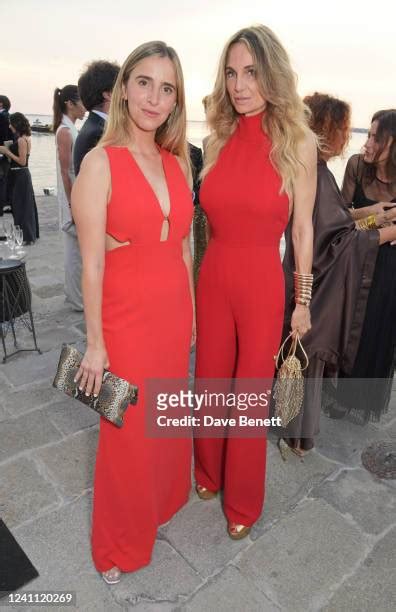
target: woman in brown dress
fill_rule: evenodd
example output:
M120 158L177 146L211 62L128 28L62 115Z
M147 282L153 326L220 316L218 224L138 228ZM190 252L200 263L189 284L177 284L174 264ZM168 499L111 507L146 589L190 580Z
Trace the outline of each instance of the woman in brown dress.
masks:
M349 139L350 123L350 108L348 104L325 94L316 93L303 99L311 111L311 129L320 137L321 147L318 158L317 192L313 215L314 239L313 268L314 283L311 304L312 328L304 337L303 344L309 358L309 367L305 373L307 378L303 405L299 414L284 431L279 443L282 452L289 448L300 455L314 447L314 435L319 434L319 422L321 406L323 376L334 377L339 369L351 373L356 357L370 288L373 277L379 244L394 240L396 235L396 225L377 230L359 231L343 199L334 177L326 165L328 160L342 153ZM294 256L289 224L286 234L286 250L283 262L286 286L286 302L283 339L290 332L290 319L294 304L293 282ZM378 212L377 223L392 220L396 215L394 210Z

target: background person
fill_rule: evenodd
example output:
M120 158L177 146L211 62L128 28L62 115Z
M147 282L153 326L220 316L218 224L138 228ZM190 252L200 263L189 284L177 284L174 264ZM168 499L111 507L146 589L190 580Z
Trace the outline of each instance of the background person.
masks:
M66 85L62 89L56 88L54 92L53 107L53 129L55 133L57 178L57 195L59 206L59 220L64 239L65 292L66 300L71 306L73 310L82 311L81 278L81 259L76 231L71 212L71 190L75 178L72 153L74 144L78 134L75 124L77 119L82 119L85 113L85 109L80 99L77 85Z
M23 241L27 244L33 244L39 236L39 228L38 215L31 176L28 166L29 158L31 151L31 129L28 119L21 113L17 112L10 115L10 129L16 141L10 147L0 146L0 152L10 160L10 167L9 174L11 201L11 207L15 225L20 227L23 232Z
M388 407L391 395L395 365L396 329L396 248L388 243L381 246L378 252L373 279L368 300L359 347L353 369L349 372L344 371L339 381L336 403L340 416L343 411L362 424L370 420L378 421ZM370 213L379 214L385 212L388 216L392 214L391 210L386 211L396 202L396 109L381 110L373 115L364 154L352 156L347 165L341 193L346 203L353 205L352 213L355 219L365 217Z
M11 105L9 98L4 95L0 95L0 146L4 145L5 141L13 140L13 135L9 125L9 112ZM3 216L3 209L8 203L7 178L9 167L8 157L4 156L0 158L0 216Z
M80 97L85 108L89 113L87 120L84 123L76 139L73 152L73 159L75 174L77 176L83 158L91 149L97 145L103 133L109 110L111 98L111 94L120 68L117 64L101 60L90 63L85 71L80 77L78 83L78 89Z
M379 245L396 237L396 226L359 232L344 202L333 175L327 166L329 160L342 154L350 138L351 109L348 103L323 93L317 92L303 99L311 111L310 124L321 144L318 154L317 188L313 216L314 238L313 263L312 268L315 281L311 303L312 328L304 337L303 345L309 359L309 367L304 373L307 379L303 405L299 414L288 426L279 444L284 458L286 449L284 442L300 457L314 446L314 437L318 434L322 400L322 387L323 377L335 377L340 368L350 371L353 366L362 330L365 310L372 280ZM286 232L286 248L283 264L286 286L286 301L283 339L288 335L294 304L293 273L295 265L290 225ZM388 213L390 219L396 216L396 210ZM332 388L326 383L326 388L329 392Z

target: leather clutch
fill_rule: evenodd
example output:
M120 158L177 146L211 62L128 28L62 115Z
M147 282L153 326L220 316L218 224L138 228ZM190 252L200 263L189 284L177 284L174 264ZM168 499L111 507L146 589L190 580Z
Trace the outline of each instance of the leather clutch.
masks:
M134 385L107 370L104 370L102 384L98 396L94 398L93 394L86 396L84 391L79 391L78 384L73 381L81 364L83 356L74 346L63 344L57 370L53 383L53 386L59 390L64 392L69 396L78 400L92 409L118 427L122 427L125 412L130 404L136 404L138 397L138 388Z

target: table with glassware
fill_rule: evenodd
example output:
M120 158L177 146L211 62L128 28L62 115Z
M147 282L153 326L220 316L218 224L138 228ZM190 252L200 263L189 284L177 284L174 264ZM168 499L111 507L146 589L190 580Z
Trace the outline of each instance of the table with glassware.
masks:
M5 218L0 226L6 239L0 240L0 337L4 355L3 364L10 357L22 351L34 351L41 352L37 345L36 335L31 307L32 295L26 272L24 260L27 252L23 249L23 233L21 228L14 225L13 221ZM16 322L21 323L33 335L33 347L22 347L18 344L16 334ZM11 354L7 348L7 337L10 333L13 345Z
M23 231L21 227L13 224L13 218L9 219L4 215L2 223L0 226L0 233L2 233L6 240L0 240L0 259L24 260L26 256L26 252L23 248Z

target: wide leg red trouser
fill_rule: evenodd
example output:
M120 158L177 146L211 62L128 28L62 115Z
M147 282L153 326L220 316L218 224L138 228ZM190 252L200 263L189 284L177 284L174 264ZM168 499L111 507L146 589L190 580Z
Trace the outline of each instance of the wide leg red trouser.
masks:
M212 240L205 255L197 288L197 335L196 380L207 378L272 378L274 374L274 356L278 349L281 338L284 312L284 278L277 244L264 247L229 247ZM213 491L224 490L224 511L228 521L250 526L259 518L263 507L265 484L266 458L266 436L255 438L195 438L195 475L197 483Z

